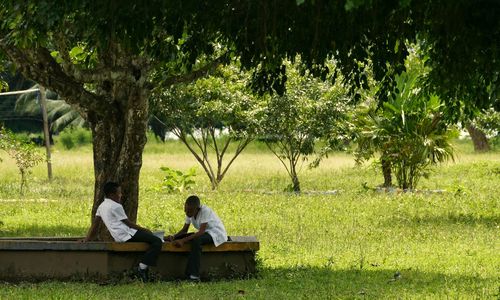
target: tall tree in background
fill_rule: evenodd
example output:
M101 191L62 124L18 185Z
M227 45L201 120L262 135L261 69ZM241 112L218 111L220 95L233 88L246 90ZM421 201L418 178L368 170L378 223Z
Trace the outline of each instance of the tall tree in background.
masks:
M472 122L467 122L465 126L465 127L469 134L473 143L475 153L476 152L485 152L490 151L490 147L488 139L484 131L479 128Z
M490 138L492 138L492 145L498 144L498 138L500 135L500 113L492 109L489 109L482 112L476 114L475 118L472 122L466 123L466 128L470 135L473 142L475 151L478 152L485 152L490 150Z

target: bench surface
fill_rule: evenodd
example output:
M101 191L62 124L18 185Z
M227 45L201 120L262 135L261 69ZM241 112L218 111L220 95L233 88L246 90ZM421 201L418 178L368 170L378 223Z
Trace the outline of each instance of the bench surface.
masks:
M37 237L29 238L14 237L12 238L0 238L0 250L22 250L26 251L33 250L42 250L65 251L69 250L78 251L108 251L131 252L142 252L147 250L148 246L146 243L136 242L90 242L82 243L78 241L84 237L78 238ZM202 252L218 252L241 251L259 251L259 242L255 236L230 236L230 241L224 243L216 247L213 245L204 245ZM175 247L172 243L164 242L162 248L162 252L187 252L191 249L188 242L181 247Z

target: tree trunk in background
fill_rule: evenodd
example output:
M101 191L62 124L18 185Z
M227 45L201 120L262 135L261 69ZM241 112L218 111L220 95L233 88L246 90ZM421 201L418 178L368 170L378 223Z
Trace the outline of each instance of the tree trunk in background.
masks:
M144 89L137 87L124 86L120 88L120 95L113 95L117 105L113 107L107 105L107 109L97 112L88 112L88 118L92 132L93 144L95 183L93 206L91 217L95 216L96 210L104 198L103 185L110 180L119 183L122 188L122 203L130 221L135 222L137 218L140 170L142 165L142 154L146 141L146 134L148 115L148 99ZM101 226L98 235L97 240L107 240L111 238L105 226Z
M392 178L391 163L389 159L387 159L383 154L381 157L381 163L384 180L383 188L384 187L392 187Z
M298 193L302 192L301 191L300 183L299 180L298 175L296 171L294 166L292 166L291 171L292 187L293 192Z
M466 128L473 142L475 152L485 152L490 151L490 146L488 142L488 140L484 132L479 129L469 122L466 126Z

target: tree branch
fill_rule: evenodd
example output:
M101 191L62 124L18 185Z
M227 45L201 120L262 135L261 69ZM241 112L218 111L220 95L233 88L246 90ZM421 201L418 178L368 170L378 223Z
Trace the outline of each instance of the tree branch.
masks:
M288 167L284 161L281 157L277 152L276 149L275 151L271 145L273 143L269 143L267 142L265 143L268 148L279 160L285 168L290 177L291 176L293 175L290 172Z
M212 182L212 180L210 172L205 163L205 162L191 146L188 142L185 133L181 131L183 130L178 129L174 129L173 131L176 136L181 140L189 150L195 157L196 160L198 161L209 177Z
M187 74L180 75L171 77L166 79L163 83L164 88L169 86L181 83L187 83L192 82L198 79L206 76L213 72L218 66L224 63L227 59L227 53L225 53L220 56L211 62L197 70L191 72Z
M22 73L27 77L54 91L63 97L71 104L83 109L84 111L89 110L99 111L102 107L103 99L95 94L85 89L83 83L76 80L67 74L51 55L49 51L45 48L41 48L21 49L13 45L7 44L4 40L0 39L0 47L17 66Z
M224 169L224 170L220 176L220 181L224 177L229 168L235 160L239 155L253 139L249 138L242 141L240 142L235 153Z

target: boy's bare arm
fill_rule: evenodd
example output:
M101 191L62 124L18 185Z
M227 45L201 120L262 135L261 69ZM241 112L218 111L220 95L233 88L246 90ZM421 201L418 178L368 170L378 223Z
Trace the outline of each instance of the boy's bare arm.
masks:
M94 221L93 221L91 226L88 231L86 237L80 242L87 242L95 239L95 237L102 222L102 221L101 217L97 216L95 216Z
M183 234L186 234L188 231L190 224L184 224L183 228L178 232L176 234L167 236L166 239L167 241L171 241L175 240L175 238Z
M199 231L182 239L174 241L175 245L180 247L185 243L202 235L206 232L206 228L208 224L209 223L202 223L200 226L200 227ZM187 225L189 225L188 223Z

